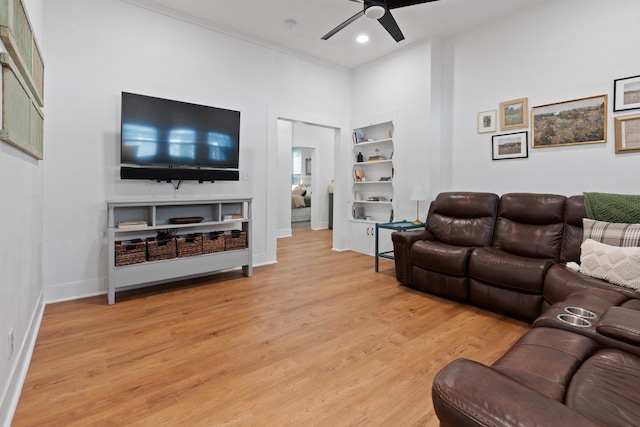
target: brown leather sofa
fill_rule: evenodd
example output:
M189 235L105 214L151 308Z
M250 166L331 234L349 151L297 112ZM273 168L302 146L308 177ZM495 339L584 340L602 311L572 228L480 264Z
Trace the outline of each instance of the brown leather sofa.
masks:
M431 204L424 230L392 233L397 281L405 285L426 292L464 302L532 321L553 304L563 300L570 294L582 289L596 288L616 291L631 297L638 297L638 292L613 285L605 281L588 277L566 267L565 262L579 262L582 239L582 218L587 217L583 195L567 197L561 195L526 193L510 193L499 197L493 193L451 192L439 194Z
M535 327L526 334L506 353L490 367L465 359L459 359L446 366L434 378L432 393L434 408L442 426L609 426L637 426L640 418L640 357L632 353L599 344L596 340L573 331L543 327Z
M393 233L395 266L398 281L419 290L448 298L464 301L468 301L468 259L474 248L491 245L498 208L499 196L489 193L441 193L431 205L425 229L418 232Z
M423 291L484 307L534 321L533 328L490 367L462 358L444 367L434 378L432 393L433 404L441 426L639 426L640 411L640 296L637 292L588 277L566 267L565 262L579 262L583 235L582 218L587 216L583 197L517 193L498 197L489 193L441 193L432 204L424 230L393 234L397 278L401 283Z
M535 321L532 329L490 367L465 359L459 359L444 367L434 378L432 396L435 411L443 426L563 426L567 425L594 426L637 426L640 418L640 300L612 291L593 288L582 290L568 296L565 301L554 304ZM577 319L586 324L560 321L560 317L577 308L584 310Z
M545 277L543 286L545 299L542 309L544 310L552 304L565 300L567 296L580 290L591 289L602 289L620 293L630 298L640 298L639 293L631 289L614 285L602 280L588 277L566 267L566 262L573 262L580 263L580 247L583 237L583 218L587 217L584 201L584 197L580 195L567 198L564 219L564 231L560 261L550 267Z

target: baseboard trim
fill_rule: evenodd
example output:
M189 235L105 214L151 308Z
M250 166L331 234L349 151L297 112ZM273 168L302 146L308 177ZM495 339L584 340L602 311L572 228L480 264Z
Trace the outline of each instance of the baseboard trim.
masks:
M10 371L9 381L0 405L0 426L5 427L10 427L12 421L18 404L21 393L27 374L40 327L43 317L45 305L44 300L44 291L42 290L40 294L27 331L25 338L20 347Z

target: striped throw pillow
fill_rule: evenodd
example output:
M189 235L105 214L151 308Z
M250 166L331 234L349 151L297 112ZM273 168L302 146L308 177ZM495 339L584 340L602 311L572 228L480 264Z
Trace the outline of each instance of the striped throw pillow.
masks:
M583 218L583 242L589 239L612 246L627 247L640 247L640 224L614 223L592 220L587 218Z

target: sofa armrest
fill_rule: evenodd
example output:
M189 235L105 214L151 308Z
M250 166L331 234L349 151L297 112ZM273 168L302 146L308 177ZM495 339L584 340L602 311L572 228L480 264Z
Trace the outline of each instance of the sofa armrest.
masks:
M425 229L418 230L415 230L399 232L394 232L391 234L394 250L394 257L397 281L403 284L411 284L411 268L410 253L411 247L416 241L425 240L434 240L434 237L432 233Z
M445 367L434 378L432 391L433 405L442 427L453 426L525 426L595 426L599 425L558 401L546 397L518 383L494 369L468 359L458 359Z
M640 312L632 309L616 306L612 306L607 309L602 316L596 327L597 332L611 338L638 346L640 346Z

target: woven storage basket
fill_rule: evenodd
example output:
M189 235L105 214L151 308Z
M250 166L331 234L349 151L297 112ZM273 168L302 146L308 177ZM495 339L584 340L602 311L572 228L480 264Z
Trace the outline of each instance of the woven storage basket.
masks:
M203 245L202 252L205 254L224 251L225 249L225 237L224 232L220 231L216 231L203 235Z
M152 238L147 238L147 260L152 261L176 258L176 240L174 237L161 239L150 237Z
M123 266L145 262L146 260L146 242L141 239L135 239L127 242L119 241L115 241L115 266Z
M232 250L243 249L247 247L246 235L245 231L236 230L232 230L232 231L225 233L225 251Z
M176 239L177 247L177 257L188 257L193 256L202 255L203 251L203 237L201 233L195 233L182 236L178 236Z

